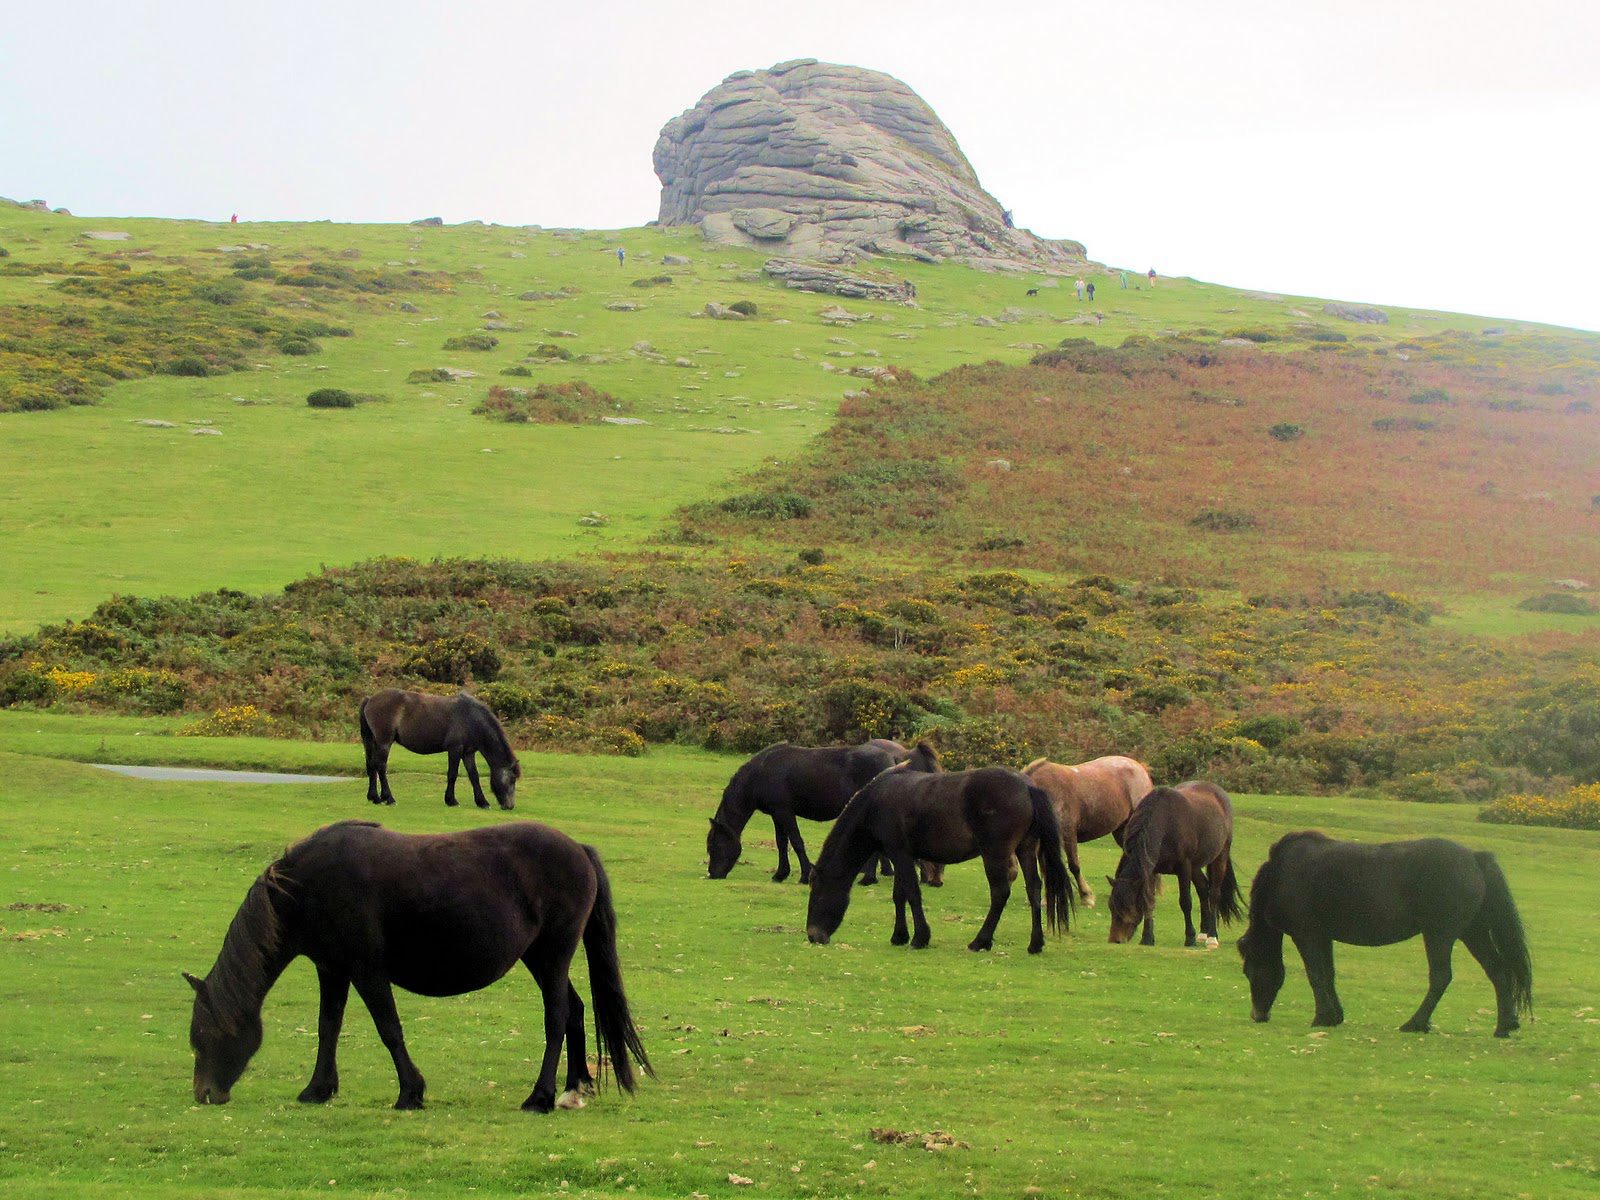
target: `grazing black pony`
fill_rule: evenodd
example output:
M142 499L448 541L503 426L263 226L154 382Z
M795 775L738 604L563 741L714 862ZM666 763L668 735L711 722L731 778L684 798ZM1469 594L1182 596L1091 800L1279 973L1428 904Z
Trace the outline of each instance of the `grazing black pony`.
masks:
M1190 882L1200 883L1201 929L1209 950L1218 948L1218 921L1230 923L1241 915L1241 895L1231 859L1232 815L1230 799L1221 788L1209 782L1196 781L1155 789L1138 801L1122 832L1123 853L1114 876L1107 878L1112 887L1109 905L1111 916L1110 943L1127 942L1137 925L1143 920L1142 945L1154 945L1153 912L1161 873L1178 876L1180 905L1185 921L1185 947L1198 944L1192 916Z
M1043 870L1045 906L1053 933L1069 925L1073 891L1061 852L1060 826L1049 797L1018 772L1000 767L945 774L912 770L910 762L881 774L853 797L828 835L812 876L806 931L811 942L825 945L840 925L850 900L851 881L863 862L875 854L885 853L894 865L895 926L890 943L921 949L929 944L931 931L924 915L915 864L918 859L945 865L981 856L990 887L990 907L984 923L968 948L977 952L992 948L994 932L1008 899L1018 863L1023 874L1032 917L1029 953L1040 953L1045 942L1041 923L1040 874ZM937 764L936 754L923 742L913 755ZM915 926L914 935L908 935L905 912L909 903Z
M351 985L365 1002L399 1075L398 1109L422 1107L425 1081L408 1055L391 985L427 996L457 995L489 986L521 960L542 990L544 1009L545 1054L525 1110L580 1107L595 1085L586 1062L584 1008L568 977L580 937L586 951L601 1070L608 1055L619 1085L632 1092L636 1081L629 1055L653 1075L627 1005L616 949L616 919L609 882L596 851L547 826L527 821L444 835L403 835L369 822L346 821L323 828L290 848L255 881L232 922L216 962L204 980L185 974L195 993L190 1039L196 1055L193 1087L196 1103L224 1104L263 1039L261 1011L265 996L291 961L302 954L316 965L321 994L316 1065L300 1101L322 1104L338 1092L336 1048ZM568 1056L566 1088L558 1101L554 1084L564 1037Z
M853 794L884 770L908 759L909 752L899 743L878 738L854 747L808 748L780 742L759 752L737 770L726 787L707 834L708 876L713 879L726 878L742 853L741 832L756 811L770 815L775 828L779 860L773 882L784 882L791 873L788 849L792 843L800 868L800 882L809 883L813 869L795 818L827 822L836 819ZM871 859L862 876L862 884L876 883L877 858ZM885 874L893 873L886 862Z
M1506 1037L1521 1025L1517 1014L1531 1011L1532 964L1521 921L1504 875L1494 856L1437 838L1366 845L1335 840L1317 831L1291 833L1276 842L1252 884L1248 928L1238 944L1252 996L1252 1019L1265 1023L1285 977L1282 939L1287 933L1301 954L1315 1001L1314 1026L1338 1026L1345 1017L1334 987L1333 942L1371 946L1394 944L1422 933L1429 966L1429 987L1419 1008L1400 1030L1427 1033L1434 1009L1450 982L1453 944L1460 939L1489 976L1497 997L1496 1037Z
M445 804L456 807L455 788L458 769L464 762L477 807L488 808L473 756L481 752L490 768L490 787L502 809L512 810L521 769L501 724L486 704L466 693L448 697L388 688L363 701L360 710L360 730L365 750L369 802L395 804L387 773L388 753L395 742L416 754L448 753L448 769Z

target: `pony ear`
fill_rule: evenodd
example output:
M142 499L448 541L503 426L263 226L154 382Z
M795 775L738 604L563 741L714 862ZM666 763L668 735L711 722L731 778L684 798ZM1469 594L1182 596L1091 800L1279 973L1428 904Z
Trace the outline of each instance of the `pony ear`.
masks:
M209 1005L209 994L205 981L184 970L183 977L191 986L200 999Z
M1115 886L1115 878L1107 874L1106 878L1107 884L1113 887Z

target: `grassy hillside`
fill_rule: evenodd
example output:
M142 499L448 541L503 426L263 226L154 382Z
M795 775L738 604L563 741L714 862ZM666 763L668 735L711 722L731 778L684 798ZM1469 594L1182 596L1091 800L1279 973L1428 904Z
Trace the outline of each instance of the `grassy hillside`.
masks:
M1334 815L1322 800L1241 797L1237 857L1248 876L1280 833L1309 824L1366 840L1436 832L1498 853L1525 918L1535 957L1536 1018L1508 1042L1494 1040L1490 985L1463 951L1430 1037L1396 1032L1425 989L1422 946L1337 950L1346 1025L1312 1032L1309 990L1291 952L1288 982L1269 1025L1253 1026L1235 952L1182 951L1176 900L1161 899L1157 949L1107 945L1104 912L1092 910L1038 959L1022 954L1026 918L1016 896L989 956L963 949L987 899L981 872L967 864L927 899L935 940L924 953L889 946L889 889L860 890L833 946L805 943L801 887L770 884L771 831L752 825L744 863L723 883L702 878L703 822L735 760L675 750L639 760L528 756L518 815L542 818L602 847L618 898L625 979L659 1077L630 1101L607 1093L583 1111L538 1118L517 1111L538 1054L538 1001L523 971L464 999L398 998L411 1050L429 1081L428 1109L394 1113L394 1073L360 1004L350 1006L341 1051L342 1094L326 1109L295 1104L315 1054L315 980L304 961L291 968L267 1002L265 1046L225 1109L192 1106L187 1026L191 996L179 971L206 969L250 880L293 839L334 818L370 816L360 783L272 787L141 783L42 758L0 754L8 785L0 823L10 862L0 894L0 1002L6 1014L6 1087L0 1097L0 1193L68 1197L95 1190L135 1196L406 1195L877 1196L1299 1196L1348 1192L1439 1197L1590 1196L1600 1169L1593 1143L1600 1027L1595 1020L1598 836L1477 826L1470 808L1346 801ZM382 819L406 831L460 828L507 817L442 809L438 774L397 777L399 804ZM335 765L326 748L275 742L265 765ZM941 1151L874 1140L874 1130L946 1134L958 1144ZM1084 869L1104 875L1115 852L1108 841L1086 848ZM78 735L43 731L39 753L70 753ZM138 727L101 726L114 749Z
M70 289L61 273L6 273L80 263L233 282L269 311L350 330L353 336L319 338L320 352L285 356L269 340L237 370L202 378L157 374L106 384L96 406L0 415L6 467L0 475L0 530L10 568L0 582L0 631L82 614L110 593L169 594L225 585L256 590L278 586L316 566L382 554L501 554L532 558L640 544L676 506L708 495L743 470L792 455L827 425L857 365L903 364L924 378L970 361L1023 362L1069 333L1113 346L1133 334L1323 328L1388 344L1450 328L1483 329L1485 320L1392 309L1389 326L1357 326L1321 316L1319 302L1163 278L1155 289L1100 276L1099 325L1058 281L910 264L891 269L917 283L917 306L845 302L856 323L830 324L820 316L835 300L785 290L758 275L761 255L704 246L693 233L657 229L587 232L472 226L442 228L77 219L0 205L0 310L33 314L0 342L0 392L41 352L67 359L74 310L117 303ZM644 426L491 425L471 411L494 381L518 384L579 378L629 402ZM299 287L316 270L413 281L410 290ZM312 411L304 397L324 385L385 398L349 411ZM755 302L757 317L741 323L704 319L705 303ZM478 374L450 384L407 384L411 372L445 367ZM491 351L444 351L446 339L486 332L500 340ZM584 361L539 358L541 345L559 346ZM526 362L530 378L500 380L499 372ZM690 266L662 267L666 253L691 258ZM526 292L567 295L564 299L518 300ZM89 233L127 234L126 240L91 240ZM633 287L663 274L672 284ZM171 367L153 350L152 370ZM603 525L578 524L597 511Z

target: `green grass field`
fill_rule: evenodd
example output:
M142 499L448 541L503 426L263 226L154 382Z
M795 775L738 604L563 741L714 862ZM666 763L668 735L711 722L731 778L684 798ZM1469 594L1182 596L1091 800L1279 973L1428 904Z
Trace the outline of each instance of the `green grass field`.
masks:
M19 1196L418 1195L886 1195L1575 1197L1592 1195L1600 1169L1593 1136L1600 1096L1598 836L1479 825L1468 807L1240 796L1237 859L1247 878L1281 832L1309 826L1368 840L1438 833L1499 854L1534 946L1536 1018L1509 1041L1494 1040L1491 988L1464 951L1430 1037L1397 1033L1425 988L1421 944L1338 952L1346 1026L1311 1032L1309 992L1295 960L1271 1025L1253 1026L1230 934L1219 952L1183 950L1175 897L1163 896L1156 950L1106 944L1104 909L1080 913L1078 928L1030 960L1019 893L988 956L963 949L985 906L981 871L967 863L927 899L935 944L924 953L889 947L890 890L860 891L833 946L806 944L803 888L770 884L771 830L751 825L744 864L724 883L703 878L703 824L736 760L669 748L639 760L526 755L518 816L548 821L602 847L617 894L626 981L658 1078L631 1100L607 1093L585 1110L538 1117L519 1112L540 1049L537 989L519 970L484 993L445 1001L400 996L410 1046L430 1085L424 1112L394 1113L394 1072L359 1004L346 1020L340 1097L323 1109L294 1103L314 1058L316 988L309 964L293 965L266 1004L266 1045L224 1109L192 1105L184 970L205 971L250 880L292 840L333 819L372 816L361 783L263 787L144 783L58 758L140 758L150 746L196 748L190 760L324 770L357 764L357 747L165 739L152 722L54 720L11 712L0 729L5 790L0 836L8 850L0 887L0 1001L7 1086L0 1093L0 1194ZM399 806L378 815L396 829L434 832L513 818L441 807L439 762L397 754ZM964 1145L939 1151L873 1141L872 1129L946 1133ZM1115 866L1108 841L1085 851L1095 879Z
M818 316L837 299L786 290L758 274L763 255L706 246L692 230L544 231L509 227L257 224L67 218L0 206L0 241L16 264L127 255L135 270L181 267L222 275L233 257L219 247L262 244L279 264L359 254L353 266L446 272L455 290L379 296L275 288L280 304L353 328L355 337L327 340L316 357L263 356L251 371L199 379L159 376L114 385L98 407L1 416L0 533L10 567L0 579L0 634L81 615L109 594L181 594L221 586L269 590L318 567L384 554L550 557L640 544L676 506L714 493L745 470L792 453L827 424L844 391L865 383L844 373L854 365L896 363L927 377L966 361L1019 361L1071 334L1114 344L1133 334L1289 326L1309 315L1355 334L1370 330L1320 317L1320 302L1175 279L1124 291L1102 277L1101 324L1077 324L1089 307L1041 277L902 263L884 269L917 283L917 306L846 301L846 310L873 318L840 328ZM647 426L504 426L470 414L490 384L581 378L630 402ZM1389 341L1450 328L1481 328L1484 319L1396 309L1375 335ZM57 301L49 277L0 277L0 306ZM549 341L592 361L532 365L533 380L498 380L498 373ZM330 385L389 398L348 411L308 410L306 393ZM480 330L490 318L514 326L491 352L442 351L444 339ZM756 301L759 316L742 324L701 318L706 302ZM474 370L481 377L438 386L405 383L410 371L438 366ZM632 281L661 273L665 253L691 258L668 287L635 288ZM568 300L519 301L521 292L576 289ZM83 241L97 231L127 232L127 242ZM664 361L642 358L633 347L647 341ZM600 528L577 524L591 511L607 516ZM139 419L170 420L177 429L139 427ZM203 420L222 436L190 436ZM613 302L638 303L639 311L611 311Z

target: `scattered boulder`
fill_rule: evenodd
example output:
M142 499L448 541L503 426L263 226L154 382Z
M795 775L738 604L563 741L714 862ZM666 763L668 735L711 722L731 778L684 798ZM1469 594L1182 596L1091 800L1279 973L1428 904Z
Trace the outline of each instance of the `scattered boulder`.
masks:
M763 265L763 273L780 281L787 287L804 291L836 295L848 298L896 301L911 301L916 295L915 286L908 280L886 281L851 275L817 263L772 258Z
M142 426L156 428L177 428L176 423L159 419L136 419L132 423Z
M719 320L741 321L745 319L745 315L716 302L708 302L704 309L704 315Z
M663 265L670 266L683 266L690 265L692 260L686 257L678 255L668 254L662 257L661 261Z
M985 191L954 138L930 107L904 83L880 72L800 58L762 71L737 71L662 129L652 157L662 188L659 221L662 225L696 225L710 242L746 246L782 246L787 256L842 263L867 255L905 256L924 261L951 259L989 268L1055 267L1066 271L1085 264L1085 249L1077 242L1045 240L1012 225L1010 214Z
M517 298L524 301L564 300L571 298L574 293L566 290L558 291L526 291L519 294Z
M86 239L104 241L125 241L130 240L131 235L123 231L87 231L79 235Z
M410 222L411 226L428 227L442 227L444 223L441 217L434 216L417 219Z
M604 306L607 310L617 312L629 312L640 311L643 306L632 302L624 301L613 301Z
M1337 302L1325 303L1322 310L1325 314L1348 321L1366 324L1388 324L1389 320L1388 315L1380 309L1374 307L1353 305Z

